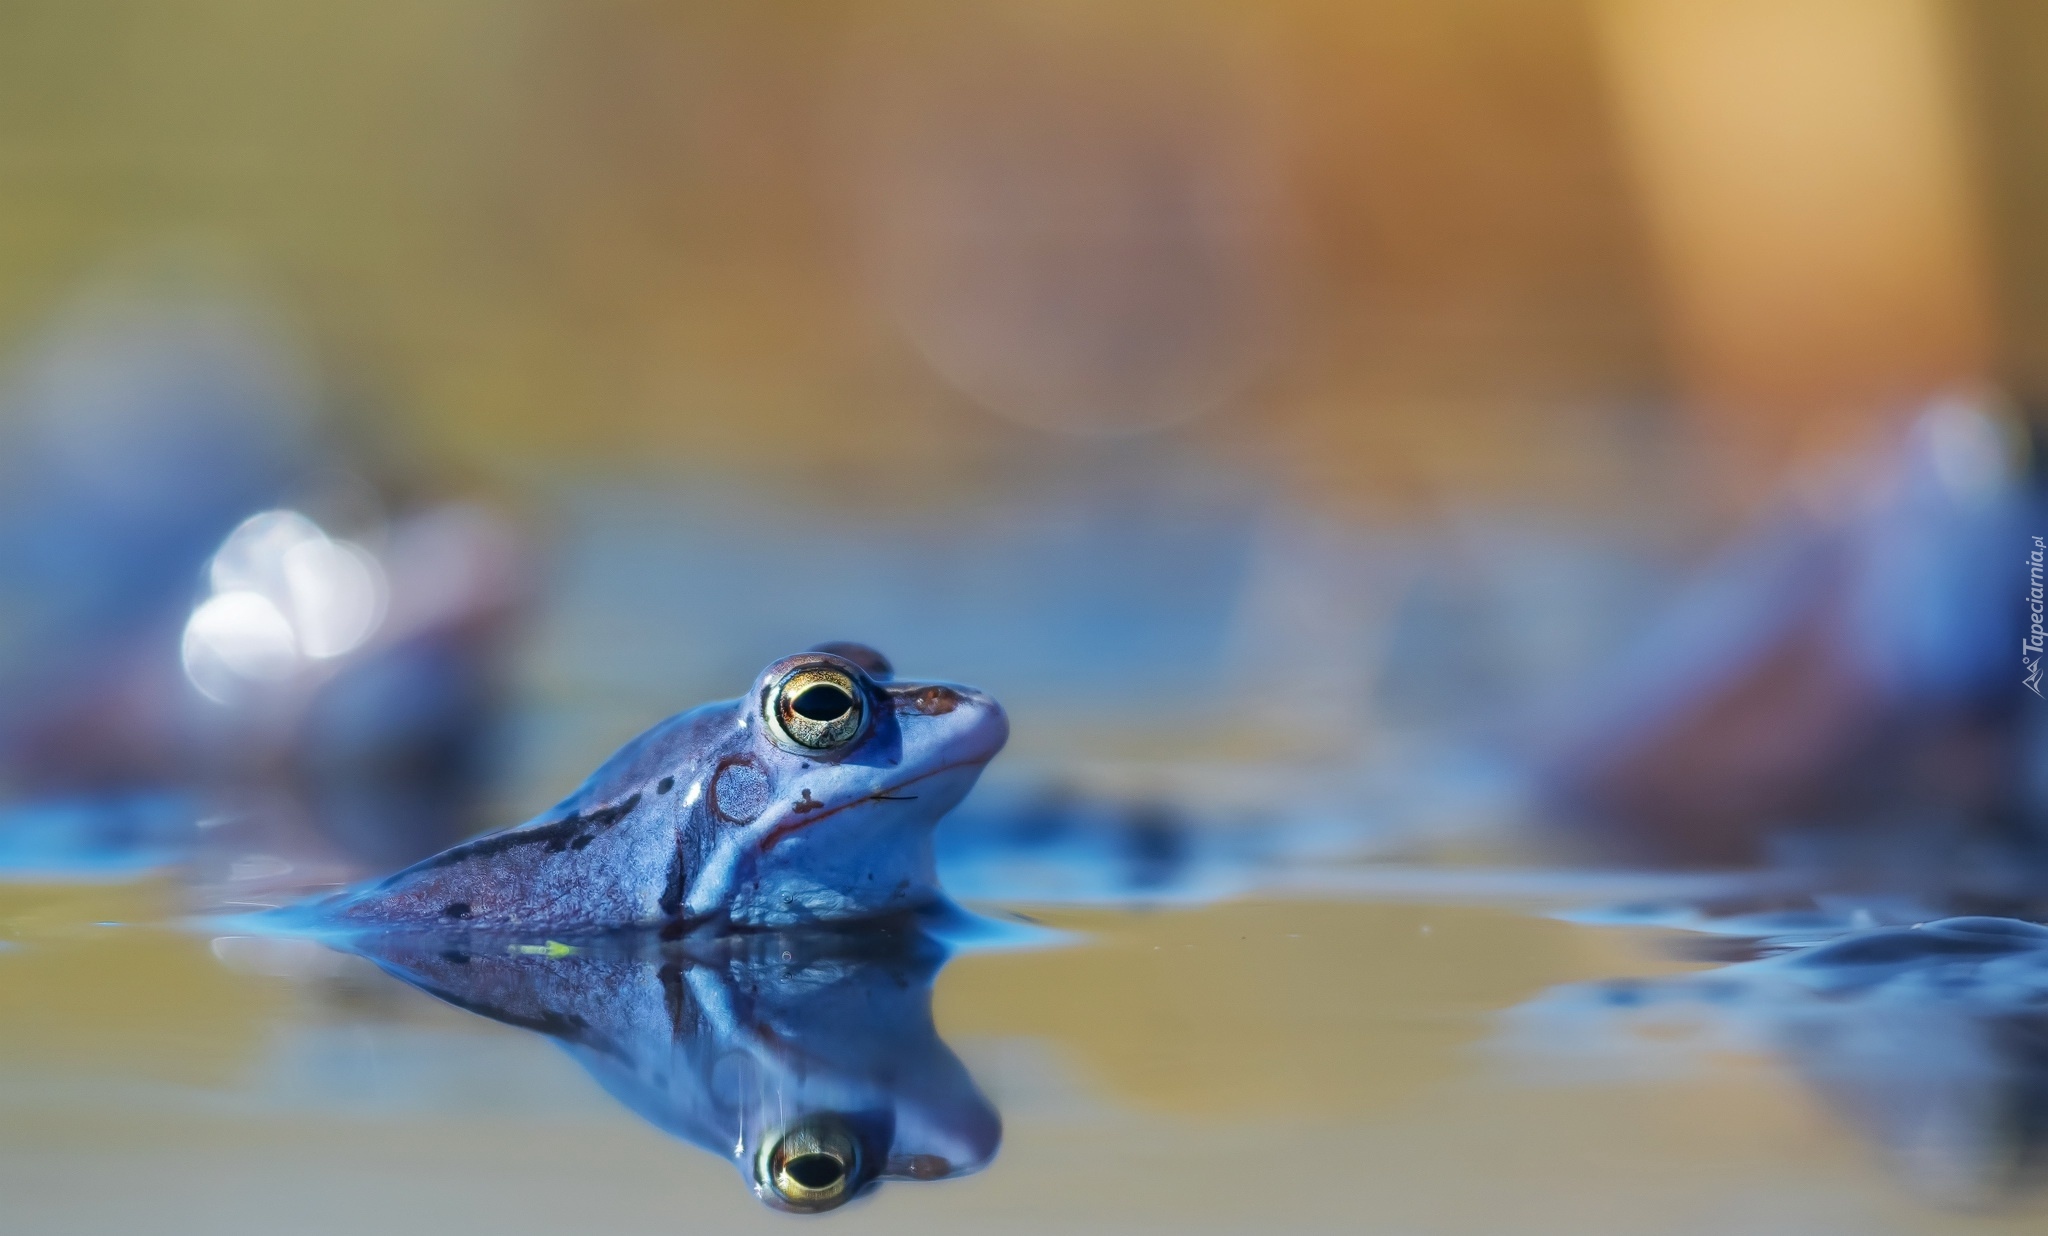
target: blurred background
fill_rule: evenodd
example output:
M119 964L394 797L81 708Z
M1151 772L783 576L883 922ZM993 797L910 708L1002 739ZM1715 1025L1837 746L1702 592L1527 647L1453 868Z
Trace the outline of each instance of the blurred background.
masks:
M873 643L907 675L974 683L1011 710L1013 743L939 837L945 884L975 905L1030 908L1088 945L963 959L937 989L938 1019L1012 1130L986 1186L869 1220L1233 1224L1357 1230L1360 1165L1386 1224L1540 1231L1960 1231L1901 1207L1782 1074L1711 1053L1645 1087L1505 1084L1468 1053L1493 1015L1555 984L1698 963L1520 910L1678 890L1690 900L1622 923L1728 923L1701 893L1769 889L1841 932L1977 909L2048 916L2048 707L2038 699L2048 395L2048 8L2015 0L1136 0L1120 3L12 0L0 8L0 992L6 1195L53 1231L456 1224L668 1230L682 1202L748 1222L744 1192L606 1104L539 1040L400 993L363 967L135 925L275 902L372 875L541 810L658 717L739 691L769 660L827 639ZM2048 1054L2031 977L1911 1022L1787 985L1713 1015L1760 1038L1825 1022L1866 1034L1883 1147L1925 1128L1948 1199L1988 1206L2040 1176ZM1607 989L1564 988L1564 1041L1623 1018Z
M2004 0L1496 0L1322 4L257 4L12 4L0 19L0 347L7 356L0 545L0 784L39 802L197 781L243 805L288 780L350 871L379 866L551 802L617 742L666 712L729 693L770 657L831 637L874 642L911 673L974 681L1012 705L1021 796L1099 793L1439 838L1531 814L1607 820L1682 857L1746 861L1777 828L1863 809L1852 781L1883 770L1878 798L2013 820L2033 810L2018 730L2038 425L2048 380L2048 140L2039 135L2048 17ZM395 840L370 837L364 768L443 778ZM120 827L133 840L178 812L143 802Z

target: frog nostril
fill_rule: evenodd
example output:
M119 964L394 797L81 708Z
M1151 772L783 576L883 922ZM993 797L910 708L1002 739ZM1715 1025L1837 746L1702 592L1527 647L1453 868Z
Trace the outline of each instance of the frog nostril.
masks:
M849 694L837 686L829 683L819 683L804 690L790 705L797 714L813 721L828 722L842 718L853 706L854 702Z
M899 710L905 708L925 716L943 715L954 711L962 702L963 698L960 693L943 686L932 685L910 690L893 690Z

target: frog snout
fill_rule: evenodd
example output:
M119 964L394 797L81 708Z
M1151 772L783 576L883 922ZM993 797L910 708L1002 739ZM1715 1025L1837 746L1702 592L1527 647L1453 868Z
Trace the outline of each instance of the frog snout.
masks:
M1009 734L1009 724L1005 710L992 696L970 689L961 689L962 711L973 716L970 737L982 760L991 759L1005 744Z
M914 724L926 717L949 733L947 741L960 747L962 759L990 759L1006 742L1009 728L1006 713L996 699L974 688L942 683L892 684L887 691L894 709L903 720Z

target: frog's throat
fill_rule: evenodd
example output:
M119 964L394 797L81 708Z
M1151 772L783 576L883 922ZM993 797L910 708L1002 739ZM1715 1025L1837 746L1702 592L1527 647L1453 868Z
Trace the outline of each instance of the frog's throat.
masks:
M860 798L841 803L807 815L788 818L772 826L757 844L759 852L766 853L786 838L836 814L863 803L884 800L920 782L947 772L963 768L986 765L986 757L964 759L945 764Z

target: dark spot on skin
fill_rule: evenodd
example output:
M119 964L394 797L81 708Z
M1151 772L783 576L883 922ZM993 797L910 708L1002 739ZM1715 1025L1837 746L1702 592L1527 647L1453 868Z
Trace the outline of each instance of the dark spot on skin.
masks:
M466 919L471 916L472 910L469 902L450 902L442 908L441 916L454 919Z
M577 816L571 816L548 824L530 828L509 830L454 847L436 856L429 858L386 881L387 886L413 874L453 865L474 858L486 857L527 845L545 844L574 833L581 825Z
M546 851L552 853L559 853L567 849L569 842L567 838L559 835L549 839L545 846Z
M686 893L686 870L680 840L671 856L667 872L664 889L658 903L665 918L672 919L679 915Z
M665 776L658 784L656 788L658 794L665 794L671 791L674 785L675 780L673 776Z
M823 808L824 804L813 797L810 788L805 788L802 792L801 798L790 807L793 812L800 814Z
M955 710L961 702L960 694L947 687L932 685L910 690L898 690L890 692L898 711L911 711L924 716L944 715Z
M526 845L544 845L551 851L560 852L575 835L586 827L595 833L610 828L631 814L641 798L637 793L617 804L568 817L547 824L528 828L517 828L494 834L452 848L402 871L382 882L381 887L390 887L411 876L475 858L485 857Z
M604 830L627 818L636 807L641 797L636 793L615 806L582 814L581 820L585 823L591 825L594 830Z
M585 834L577 836L574 841L570 843L570 849L579 851L587 846L595 838L590 834Z
M443 951L440 955L443 960L455 965L468 965L471 959L468 953L452 949Z

